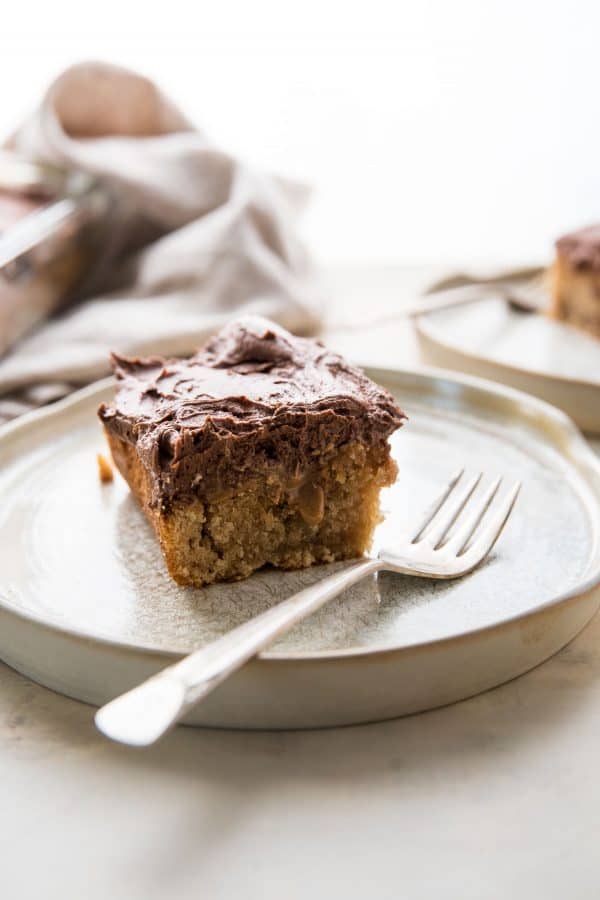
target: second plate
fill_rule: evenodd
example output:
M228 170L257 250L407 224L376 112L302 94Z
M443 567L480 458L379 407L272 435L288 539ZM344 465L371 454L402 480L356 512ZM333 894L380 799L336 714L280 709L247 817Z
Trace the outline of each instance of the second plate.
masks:
M513 311L502 298L487 298L464 305L438 310L419 317L416 326L423 357L427 363L495 380L535 395L561 408L583 429L592 433L600 433L600 341L578 330L540 315L529 315Z

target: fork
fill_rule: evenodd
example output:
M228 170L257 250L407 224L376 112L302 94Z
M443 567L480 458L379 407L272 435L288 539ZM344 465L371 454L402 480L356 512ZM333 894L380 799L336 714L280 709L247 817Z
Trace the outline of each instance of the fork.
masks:
M147 746L158 740L223 680L279 637L349 587L367 576L385 570L394 573L436 579L452 579L465 575L477 567L492 549L513 509L520 489L518 481L500 497L501 477L497 479L477 497L473 497L484 473L466 480L464 468L453 477L416 527L393 548L380 550L376 557L363 559L299 592L158 673L97 711L95 721L99 730L114 741L136 747Z

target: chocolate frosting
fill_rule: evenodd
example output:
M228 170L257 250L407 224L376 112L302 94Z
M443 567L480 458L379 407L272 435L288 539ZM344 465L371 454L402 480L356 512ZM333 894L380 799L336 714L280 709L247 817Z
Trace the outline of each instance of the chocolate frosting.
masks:
M130 359L113 355L113 366L118 383L114 404L101 406L98 414L108 430L137 447L140 458L152 476L154 504L219 486L235 483L243 471L270 464L289 472L309 467L325 454L335 453L340 445L353 439L370 446L383 444L406 418L391 395L317 341L296 337L271 322L257 317L245 317L229 324L189 360Z
M556 241L556 249L559 255L566 259L573 268L580 270L600 270L600 224L595 224L563 236Z

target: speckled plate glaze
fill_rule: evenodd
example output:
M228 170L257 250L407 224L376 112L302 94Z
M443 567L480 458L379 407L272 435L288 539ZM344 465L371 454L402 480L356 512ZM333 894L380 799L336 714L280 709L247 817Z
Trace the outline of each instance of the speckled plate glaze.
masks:
M424 360L428 363L495 380L535 395L561 408L584 430L600 435L600 341L579 330L541 315L529 315L514 311L502 298L488 297L482 300L429 313L417 319L416 327Z
M466 697L520 674L556 652L586 624L600 602L600 464L565 415L527 395L483 381L431 371L420 373L376 370L367 373L395 393L411 419L392 441L401 472L397 484L383 495L385 517L376 538L389 545L408 523L413 522L459 465L524 481L520 502L491 558L473 574L456 582L436 582L386 575L363 582L312 617L224 684L190 714L189 724L249 728L315 727L369 721L422 710ZM0 431L0 658L43 685L93 704L104 703L180 655L208 641L332 570L330 566L289 573L263 571L243 582L197 590L177 587L167 576L155 538L119 476L108 486L99 482L95 455L105 448L95 410L113 389L104 381L51 408L26 417Z

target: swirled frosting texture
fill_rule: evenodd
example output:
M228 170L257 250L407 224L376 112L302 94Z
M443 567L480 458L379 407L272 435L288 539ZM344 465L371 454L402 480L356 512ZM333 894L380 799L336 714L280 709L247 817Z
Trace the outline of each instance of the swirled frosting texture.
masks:
M265 319L247 316L228 325L189 360L112 358L118 384L114 404L101 406L99 414L107 429L136 447L141 459L151 475L154 487L153 503L162 503L184 495L236 483L244 473L269 464L296 473L351 439L370 445L381 445L406 418L391 395L317 341L296 337Z

